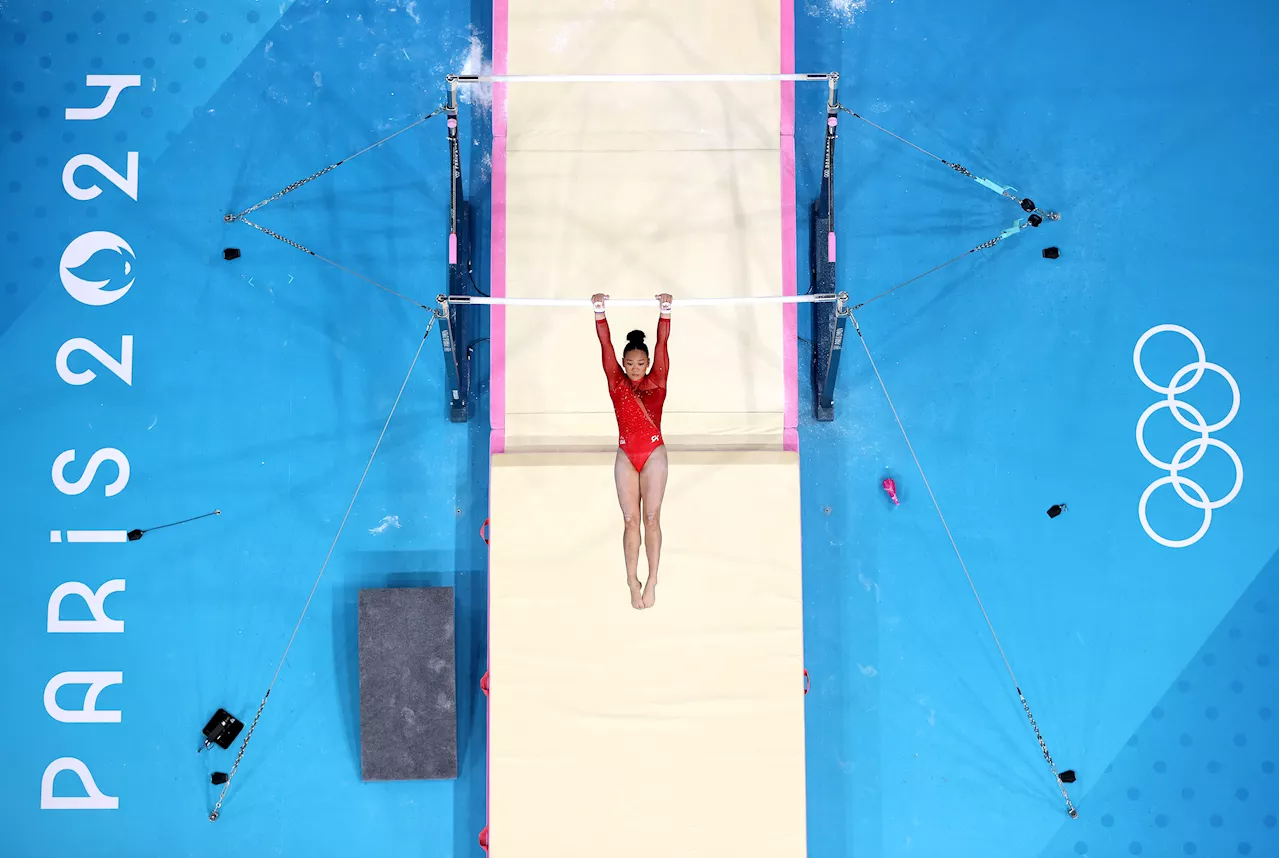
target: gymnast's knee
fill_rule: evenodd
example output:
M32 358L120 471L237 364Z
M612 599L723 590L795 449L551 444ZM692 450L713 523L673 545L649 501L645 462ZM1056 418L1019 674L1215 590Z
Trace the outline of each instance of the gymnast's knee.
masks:
M623 512L624 524L625 532L638 534L641 526L640 521L640 515L636 513Z
M644 526L647 531L660 530L660 510L646 511L644 518Z

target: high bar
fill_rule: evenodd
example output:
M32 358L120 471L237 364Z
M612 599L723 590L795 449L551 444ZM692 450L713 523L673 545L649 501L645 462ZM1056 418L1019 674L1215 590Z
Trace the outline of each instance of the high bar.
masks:
M675 298L672 302L673 306L685 307L696 306L710 306L724 304L774 304L825 303L847 300L847 293L834 294L811 294L764 296L746 296L715 298ZM487 305L588 308L592 306L591 300L583 298L529 298L515 297L447 296L441 295L436 298L441 303L476 305ZM606 298L606 305L619 306L652 306L657 302L657 298Z
M446 79L452 83L630 83L655 82L735 82L758 81L793 81L798 82L837 81L839 76L836 72L823 73L777 74L615 74L593 75L474 75L450 74Z

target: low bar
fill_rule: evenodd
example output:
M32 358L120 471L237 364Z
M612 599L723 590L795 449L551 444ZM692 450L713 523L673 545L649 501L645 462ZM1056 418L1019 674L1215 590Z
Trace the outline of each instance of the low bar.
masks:
M767 296L748 296L721 298L703 298L673 299L672 305L677 307L710 306L725 304L765 304L834 303L848 296L833 293ZM591 308L592 303L589 299L577 298L551 298L485 297L466 295L439 295L436 300L448 304ZM606 300L606 305L621 306L651 306L657 303L657 298L619 298Z
M824 73L774 74L629 74L593 75L448 75L446 79L451 83L616 83L683 82L739 82L762 81L826 82L838 79L838 72Z

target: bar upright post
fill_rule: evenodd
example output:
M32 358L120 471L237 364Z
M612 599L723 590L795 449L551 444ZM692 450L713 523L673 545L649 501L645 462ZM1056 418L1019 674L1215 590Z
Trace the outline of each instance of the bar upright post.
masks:
M837 293L836 272L836 237L834 211L834 164L838 122L837 75L832 74L829 79L829 90L822 174L819 195L811 210L810 252L811 293ZM811 367L815 401L815 419L821 422L834 421L834 392L844 327L843 300L832 304L814 303L812 309L813 346Z
M450 80L450 94L446 107L447 127L450 161L450 188L447 281L448 296L465 295L472 276L472 230L470 206L466 200L462 183L456 84ZM471 369L466 347L471 309L463 303L445 302L441 307L441 337L446 374L450 422L461 423L468 421L471 412Z

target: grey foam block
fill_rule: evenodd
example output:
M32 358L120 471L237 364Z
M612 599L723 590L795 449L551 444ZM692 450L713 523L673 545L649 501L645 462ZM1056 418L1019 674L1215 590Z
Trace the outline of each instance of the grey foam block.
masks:
M363 780L455 779L458 773L453 587L365 589L359 590L358 613L361 759Z

